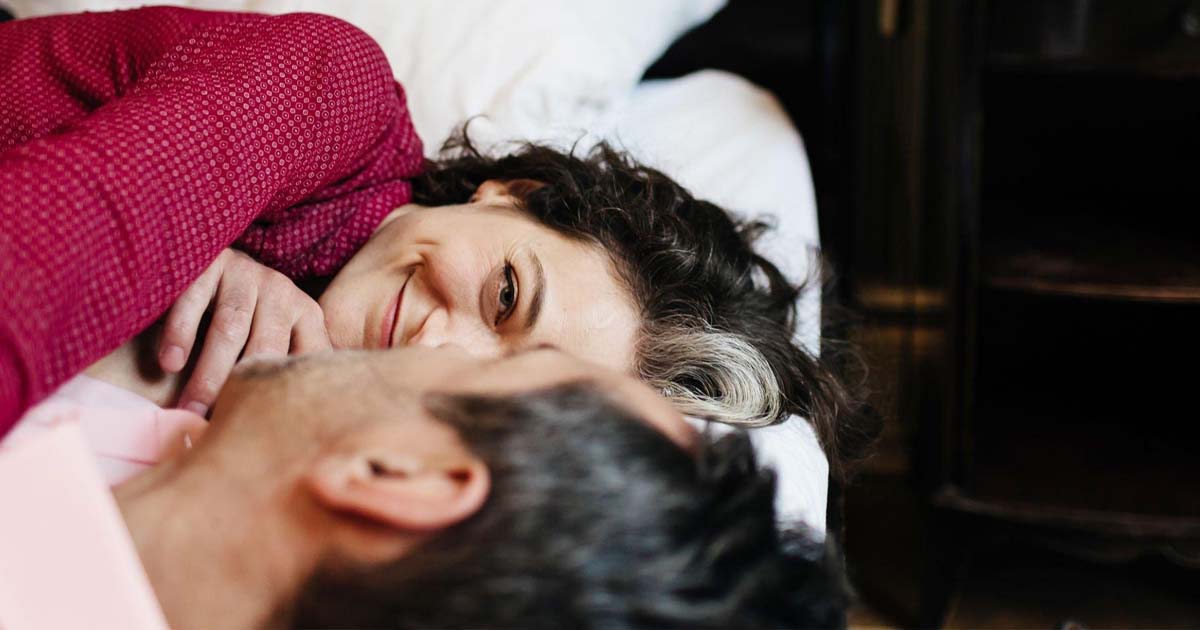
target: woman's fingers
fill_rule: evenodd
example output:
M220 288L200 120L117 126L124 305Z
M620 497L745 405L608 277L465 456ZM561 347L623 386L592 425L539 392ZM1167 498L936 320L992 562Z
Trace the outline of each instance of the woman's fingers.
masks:
M248 343L242 356L246 358L258 356L285 356L288 352L291 340L292 324L295 316L291 311L292 304L285 299L281 299L279 290L269 286L261 288L254 315ZM290 285L290 281L282 280Z
M158 353L159 366L166 372L173 373L181 371L185 366L193 348L202 317L207 310L217 289L226 257L223 252L205 271L177 300L168 312L159 344Z
M295 354L314 352L331 349L331 344L325 324L323 313L318 305L313 301L312 307L300 316L292 330L291 351Z
M265 266L242 253L227 249L180 298L168 314L159 354L160 362L167 371L179 371L183 368L195 345L201 319L208 308L213 308L212 319L193 371L180 397L179 405L204 415L210 408L239 358L315 351L331 348L320 306L284 275Z
M328 349L330 345L324 325L324 316L317 302L307 295L285 276L274 271L267 271L267 276L260 282L260 291L249 342L242 357L263 356L284 356L290 352L294 354Z
M217 303L202 351L195 368L180 398L180 406L204 415L213 403L246 344L249 335L257 301L257 288L253 282L247 282L228 273L221 280L217 293Z

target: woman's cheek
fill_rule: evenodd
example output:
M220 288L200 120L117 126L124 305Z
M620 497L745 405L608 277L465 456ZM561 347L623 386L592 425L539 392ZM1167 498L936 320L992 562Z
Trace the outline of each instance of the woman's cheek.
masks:
M359 347L362 343L356 343L355 337L352 333L354 327L349 324L350 318L344 305L334 296L327 300L323 299L320 303L324 316L326 330L330 338L331 345L336 349L341 349Z

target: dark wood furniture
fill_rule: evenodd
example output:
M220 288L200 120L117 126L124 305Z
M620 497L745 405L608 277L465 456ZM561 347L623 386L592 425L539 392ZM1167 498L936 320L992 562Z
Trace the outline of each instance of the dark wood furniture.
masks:
M1200 334L1200 215L1195 186L1200 176L1200 2L1181 0L882 0L859 4L853 21L852 224L839 261L847 275L845 295L870 325L895 333L886 353L895 377L895 414L903 443L910 445L916 490L925 503L920 625L942 622L964 567L974 567L1000 542L1080 565L1079 575L1100 575L1114 566L1132 562L1149 573L1183 571L1190 579L1172 580L1181 599L1200 602L1200 462L1193 427L1200 419L1195 399Z

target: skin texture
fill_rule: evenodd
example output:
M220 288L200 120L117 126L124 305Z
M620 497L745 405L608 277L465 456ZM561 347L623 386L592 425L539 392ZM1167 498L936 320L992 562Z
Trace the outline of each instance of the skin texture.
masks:
M160 339L159 362L164 371L175 374L184 370L191 355L201 320L210 303L215 305L205 344L194 366L192 376L180 396L178 405L204 416L239 357L276 356L329 349L330 344L319 305L282 274L266 267L246 254L227 248L180 297L168 312Z
M410 345L434 347L452 343L477 356L497 356L514 350L548 344L618 371L631 371L639 316L631 295L619 281L603 249L564 237L517 210L504 185L487 181L468 205L428 208L412 205L394 211L362 250L345 266L319 300L334 348L373 348ZM539 315L531 328L538 274L539 260L545 287ZM394 327L388 326L394 301L404 288ZM507 285L505 262L512 264L512 287ZM506 315L505 303L512 303L511 313Z
M413 347L383 352L322 353L245 362L236 369L218 398L209 428L192 449L115 488L115 497L171 627L259 627L283 624L279 616L323 558L339 557L370 563L399 559L430 537L478 512L487 499L491 483L486 465L460 441L456 432L424 411L420 397L433 393L515 393L586 380L686 450L694 449L698 436L668 403L635 379L551 349L539 349L487 360L453 348L433 349ZM328 392L354 388L355 396L328 396Z
M469 204L432 208L410 205L394 210L315 302L284 276L233 250L225 250L169 310L158 341L157 362L164 375L136 374L127 359L111 358L89 369L90 375L139 392L158 401L162 391L180 389L177 405L205 416L238 358L291 355L334 347L342 349L456 345L477 356L492 357L523 348L552 345L615 370L631 371L640 318L632 297L618 278L602 248L566 238L517 210L506 184L489 180L481 185ZM211 309L213 319L202 344L195 344L203 315Z

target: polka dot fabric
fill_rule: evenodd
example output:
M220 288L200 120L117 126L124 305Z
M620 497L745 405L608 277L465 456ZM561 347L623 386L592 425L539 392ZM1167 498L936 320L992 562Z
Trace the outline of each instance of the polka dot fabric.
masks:
M269 16L159 8L14 21L0 27L0 437L24 410L153 322L223 249L233 245L294 278L332 274L351 257L389 211L411 200L409 179L419 172L422 152L402 94L379 47L366 34L335 18L311 14Z

